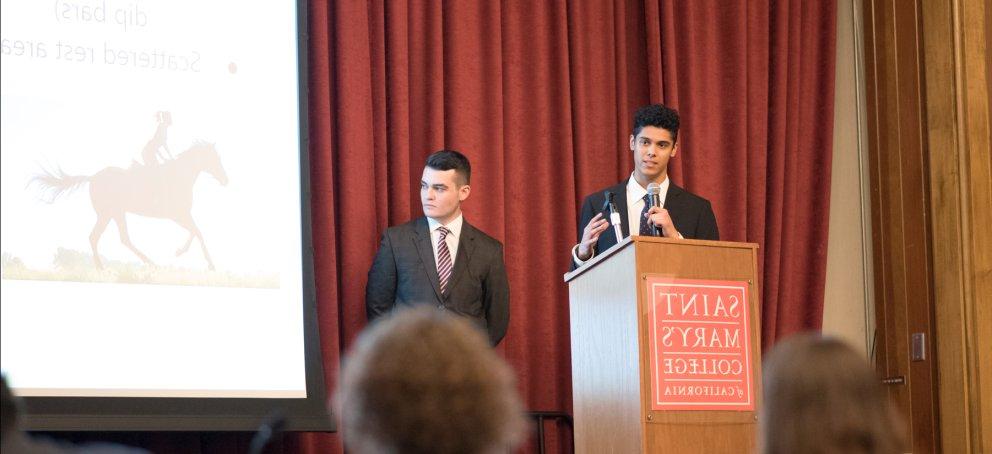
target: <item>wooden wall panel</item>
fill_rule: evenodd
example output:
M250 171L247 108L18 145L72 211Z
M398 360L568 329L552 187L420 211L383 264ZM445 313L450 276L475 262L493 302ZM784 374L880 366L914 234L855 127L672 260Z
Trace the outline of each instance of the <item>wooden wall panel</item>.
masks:
M879 337L876 347L878 368L886 377L906 377L905 385L894 384L889 388L905 413L914 452L992 453L992 193L992 157L990 151L990 40L992 36L992 7L987 0L865 0L863 10L867 126L870 167L876 311ZM909 336L918 331L928 336L926 361L911 361Z
M930 173L932 183L934 284L939 372L939 395L943 452L980 453L992 451L992 337L992 183L989 131L989 73L992 67L989 62L990 7L985 0L930 0L924 3L925 52L928 101Z
M868 117L868 148L871 196L876 319L877 323L876 363L880 374L890 380L889 391L906 418L906 426L914 452L933 452L938 442L935 377L936 364L931 354L923 361L912 361L910 357L910 338L915 333L922 333L927 341L927 350L932 351L933 337L931 262L928 226L930 214L926 146L926 131L922 37L919 2L900 0L867 0L864 4L866 75L866 109Z

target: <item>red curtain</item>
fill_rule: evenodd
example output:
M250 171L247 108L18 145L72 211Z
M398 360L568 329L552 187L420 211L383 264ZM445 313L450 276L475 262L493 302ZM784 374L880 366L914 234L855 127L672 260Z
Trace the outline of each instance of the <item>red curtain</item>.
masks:
M566 287L562 280L575 238L577 209L583 195L626 178L633 168L627 143L633 111L640 106L661 101L681 111L680 153L670 164L672 180L712 201L723 240L754 242L760 244L763 342L766 347L794 331L820 328L825 277L831 153L836 6L833 0L650 1L644 0L530 1L312 0L309 9L310 153L315 272L326 381L333 391L342 354L365 324L363 287L382 230L420 215L419 178L426 155L443 147L463 151L473 163L472 195L464 206L467 220L504 243L511 290L511 325L499 349L517 371L520 389L530 410L571 410L569 331ZM156 435L131 440L162 452L244 452L251 435ZM300 434L282 446L284 452L342 452L337 434ZM547 426L548 447L564 451L570 433Z
M341 355L365 324L363 296L366 276L383 229L421 215L418 183L425 156L440 148L462 150L473 161L473 194L464 206L467 220L504 242L511 289L511 327L499 348L516 370L529 410L571 410L567 292L562 280L574 239L577 206L585 194L626 178L633 168L627 144L632 113L640 105L662 101L682 112L681 151L669 167L674 181L712 201L724 240L756 242L761 246L762 333L765 347L791 332L821 326L830 181L836 5L834 1L483 1L313 1L310 8L311 154L316 272L327 381L333 388ZM302 443L314 451L339 447L337 437L313 435Z

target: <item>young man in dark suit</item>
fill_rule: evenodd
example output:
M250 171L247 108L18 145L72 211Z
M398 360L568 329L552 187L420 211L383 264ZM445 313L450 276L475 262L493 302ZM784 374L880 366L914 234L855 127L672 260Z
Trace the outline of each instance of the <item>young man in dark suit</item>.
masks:
M629 144L634 159L634 169L629 179L594 193L586 197L580 211L578 242L572 249L573 267L580 265L618 242L607 218L602 211L607 198L607 193L612 193L620 219L622 236L655 234L650 227L655 227L660 236L671 238L718 240L719 236L716 220L709 201L674 185L668 177L667 166L670 159L676 156L678 144L679 115L675 110L660 104L644 106L636 112ZM660 185L661 207L650 206L646 198L648 185L652 183Z
M509 290L504 264L502 243L465 222L459 205L469 197L471 168L468 159L458 151L442 150L428 156L421 180L421 200L425 216L401 225L388 228L383 234L378 252L371 267L366 288L366 310L369 321L388 313L395 307L428 304L468 318L485 331L492 345L497 345L506 333L509 319Z

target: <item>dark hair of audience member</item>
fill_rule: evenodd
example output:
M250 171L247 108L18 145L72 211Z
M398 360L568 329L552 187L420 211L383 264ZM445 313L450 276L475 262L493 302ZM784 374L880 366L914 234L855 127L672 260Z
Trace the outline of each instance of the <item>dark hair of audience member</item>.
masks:
M877 376L863 357L840 340L813 334L802 334L783 341L774 348L764 361L763 376L763 407L760 411L759 436L760 452L764 454L818 453L885 454L903 452L902 429Z
M7 383L5 376L0 375L0 391L2 399L0 402L2 406L2 414L0 414L0 421L2 421L2 435L5 439L10 431L18 431L18 418L19 410L17 401Z
M344 442L350 453L473 453L506 452L518 443L524 427L524 415L511 369L491 348L482 332L465 320L426 306L400 311L379 321L362 333L344 361L342 375L335 397Z

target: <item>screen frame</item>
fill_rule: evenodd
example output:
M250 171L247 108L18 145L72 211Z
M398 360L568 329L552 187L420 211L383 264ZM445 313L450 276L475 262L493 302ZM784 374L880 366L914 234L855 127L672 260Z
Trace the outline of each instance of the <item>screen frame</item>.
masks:
M306 386L307 398L236 398L52 397L29 396L20 398L23 412L19 421L23 429L33 431L254 431L264 422L275 417L285 419L285 431L334 432L336 426L328 408L318 325L313 254L309 150L309 65L308 2L297 0L297 38L300 180L303 319Z

